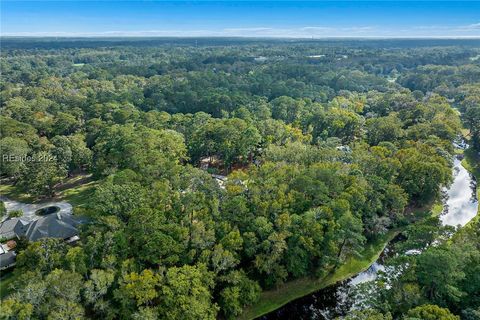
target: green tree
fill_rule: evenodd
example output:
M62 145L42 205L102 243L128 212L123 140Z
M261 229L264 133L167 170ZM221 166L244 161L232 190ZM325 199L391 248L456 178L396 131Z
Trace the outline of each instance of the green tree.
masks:
M72 153L72 157L70 165L70 170L75 170L90 169L92 162L93 152L88 148L86 144L84 135L78 134L68 136L70 144L70 148Z
M72 152L69 139L65 136L56 136L51 139L51 141L54 146L51 151L52 155L56 158L58 164L62 166L66 170L70 169L72 158Z
M327 111L319 115L317 120L314 116L313 121L314 126L313 133L314 139L318 138L325 139L329 137L337 137L341 139L343 143L348 143L360 136L362 124L363 124L363 118L354 112L348 110L337 108L332 108Z
M411 147L397 151L396 158L401 162L402 166L399 172L398 183L409 195L412 199L417 201L422 204L428 203L440 192L440 187L448 184L452 180L450 165L447 159L437 153L433 148L423 144L416 144L415 147Z
M47 318L56 320L65 319L84 319L84 309L80 303L80 291L82 287L82 277L77 273L59 269L55 269L45 277L45 281L47 290L46 295L47 302L45 308L39 305L40 313L46 312L48 314Z
M31 161L27 162L27 167L20 177L19 184L28 192L34 195L50 197L55 194L54 186L58 183L66 176L66 170L63 165L59 164L55 156L48 152L40 152L34 154Z
M390 313L384 314L376 310L371 309L367 309L365 310L355 310L345 317L341 318L343 320L391 320L393 319Z
M407 315L403 318L406 320L447 320L459 320L460 317L452 314L448 309L442 308L435 305L425 305L414 308L408 311Z
M442 305L449 301L458 301L464 294L459 287L459 281L463 279L465 274L460 267L462 262L458 253L443 247L431 247L418 257L416 272L418 283L422 288L426 297L431 301ZM442 266L440 269L438 266Z
M21 176L22 172L26 170L26 163L21 159L24 157L31 151L26 141L20 138L12 137L5 137L0 140L0 156L2 160L0 168L0 174L17 179Z
M80 123L79 122L75 117L74 115L67 113L63 112L59 112L55 117L55 120L53 124L53 133L56 135L68 135L73 133L80 127Z
M359 255L365 241L365 238L362 233L363 229L361 220L350 212L349 209L344 207L344 204L338 202L333 209L334 211L339 210L340 215L337 220L338 228L336 231L337 244L338 248L337 259L337 266L341 264L349 255Z
M208 272L204 265L192 266L185 265L181 267L173 267L168 269L164 277L163 283L160 288L160 294L161 298L159 306L159 314L161 318L176 320L183 319L187 320L202 319L216 319L218 308L216 304L212 302L212 297L211 293L214 283L212 273Z
M467 126L470 130L470 134L472 138L473 143L476 148L480 148L480 98L476 105L468 106L465 112L464 117Z
M5 205L6 204L2 201L0 201L0 217L3 217L7 212Z
M8 215L9 218L15 218L23 216L23 211L21 210L13 210L9 212Z
M182 255L185 251L187 244L188 229L168 219L168 215L164 212L150 209L137 210L130 220L127 229L130 238L131 252L141 261L151 264L160 264L169 266L181 261Z
M88 305L92 306L93 310L98 316L102 316L106 318L112 317L115 313L108 295L111 291L115 280L115 275L113 270L92 269L88 279L84 284L83 297Z
M12 319L24 320L28 320L32 318L34 308L32 304L20 301L20 297L18 298L8 298L4 300L0 303L0 318L8 320Z
M256 128L250 125L243 120L236 118L231 119L214 119L210 120L198 128L192 135L189 145L189 153L193 161L197 162L203 157L207 157L218 156L224 163L227 168L236 162L248 163L248 158L255 149L261 138Z
M35 242L29 243L28 247L17 255L15 272L21 273L23 272L35 270L46 274L63 265L65 255L67 251L64 243L61 239L46 238Z
M49 313L47 319L50 320L78 320L87 319L85 316L85 312L81 305L77 303L59 298L61 299L57 299L56 305Z
M380 142L385 141L394 142L403 137L404 131L402 127L403 125L400 119L394 113L385 117L373 118L366 120L367 136L367 140L370 145L378 145Z
M144 269L141 273L134 273L136 272L129 273L123 276L120 287L117 291L116 296L123 304L131 302L137 306L146 305L151 305L155 299L159 296L158 287L160 283L161 276L148 269Z
M67 268L74 272L84 275L87 273L86 258L83 248L79 247L75 247L68 249L68 250L65 257Z
M143 207L146 203L147 199L146 191L138 181L139 177L132 170L126 170L108 177L97 187L93 196L92 209L93 210L102 215L113 215L117 216L127 222L133 210Z
M261 289L258 283L248 278L243 270L238 271L236 270L220 278L228 284L220 293L220 302L219 300L220 309L227 318L234 318L240 315L244 307L250 305L258 300Z
M132 125L114 125L102 131L102 132L96 140L95 151L95 171L97 175L105 176L119 170L130 169L140 173L146 178L152 179L156 177L168 176L172 171L176 169L176 165L186 157L186 150L182 135L172 130L157 130L151 129L141 126L135 127Z

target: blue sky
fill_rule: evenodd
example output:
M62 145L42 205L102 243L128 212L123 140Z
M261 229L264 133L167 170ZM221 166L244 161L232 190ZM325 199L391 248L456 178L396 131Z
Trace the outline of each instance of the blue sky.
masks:
M292 1L110 1L106 0L100 1L27 1L1 0L1 35L8 36L225 36L315 38L336 37L480 37L480 1Z

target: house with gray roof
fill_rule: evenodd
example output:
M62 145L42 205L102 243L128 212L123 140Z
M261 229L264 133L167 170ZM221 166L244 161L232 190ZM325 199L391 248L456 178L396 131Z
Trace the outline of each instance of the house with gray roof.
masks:
M12 239L17 237L24 236L27 230L29 222L24 220L20 218L13 218L6 220L0 224L0 239Z
M77 226L81 223L79 219L69 214L61 212L56 212L58 213L49 214L34 221L28 222L20 218L12 218L0 223L0 239L9 239L18 238L24 236L30 241L36 241L42 238L48 237L66 239L70 238L78 234Z
M30 241L36 241L42 238L59 238L64 240L68 243L72 243L78 240L78 232L77 227L82 221L78 218L64 212L60 211L42 217L34 221L28 222L19 218L14 218L6 220L0 224L0 239L7 240L24 236ZM9 247L9 241L5 244L0 244L0 271L15 266L16 252L13 250L15 246Z
M53 238L68 239L77 235L78 233L77 227L80 223L80 221L71 215L60 212L50 214L30 223L27 230L25 234L26 238L30 241L36 241L42 238L50 237Z
M16 255L17 254L13 251L7 251L9 252L4 252L0 254L0 270L3 270L11 267L15 265Z

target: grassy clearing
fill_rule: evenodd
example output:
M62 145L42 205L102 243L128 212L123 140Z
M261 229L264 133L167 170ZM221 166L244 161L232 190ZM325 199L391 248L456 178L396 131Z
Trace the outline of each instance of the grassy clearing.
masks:
M443 203L440 201L436 201L432 206L430 212L432 217L436 217L440 215L443 211Z
M57 193L56 199L65 201L69 202L72 206L77 207L82 207L86 205L94 192L97 181L92 181L89 179L84 179L77 181L73 181L73 183L69 184L67 188L64 188Z
M400 231L398 230L392 230L375 241L368 244L359 258L354 257L350 258L340 267L335 271L322 278L305 277L290 281L275 289L262 292L259 301L253 305L245 309L239 319L253 319L259 317L277 309L289 302L329 286L337 282L345 280L369 268L369 266L375 262L386 246Z
M17 186L6 183L1 183L0 188L0 194L10 199L27 203L32 203L48 201L66 201L70 203L75 207L81 207L85 205L94 192L94 187L97 183L96 181L92 181L90 176L83 175L79 175L68 179L56 188L56 197L49 199L43 199L39 200L33 196L25 193Z
M10 199L16 200L21 202L30 203L35 201L35 198L28 194L23 193L18 187L11 184L6 183L2 182L1 184L0 182L0 195L4 196Z
M70 203L75 207L82 207L86 205L86 204L93 194L94 190L93 186L97 185L95 181L91 181L91 182L61 191L57 198Z

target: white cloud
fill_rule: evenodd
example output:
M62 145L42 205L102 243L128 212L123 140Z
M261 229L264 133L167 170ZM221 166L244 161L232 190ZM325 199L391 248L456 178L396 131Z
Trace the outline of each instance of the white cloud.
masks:
M375 26L356 26L340 27L318 26L306 26L295 28L277 28L261 26L257 27L235 27L216 30L203 29L191 30L139 30L135 31L125 30L119 30L96 32L30 32L2 33L1 36L29 36L38 37L45 36L68 37L178 37L256 37L279 38L352 38L425 38L429 37L440 38L480 38L480 23L460 26L438 26L434 25L420 26L416 26L392 29Z
M254 28L227 28L222 30L225 32L259 32L275 30L273 28L265 27L256 27Z
M480 33L480 23L476 23L474 24L473 24L462 26L459 27L458 30L467 31L479 31Z
M330 27L322 27L310 26L308 27L303 27L298 29L300 30L314 32L319 32L330 31L334 29Z

